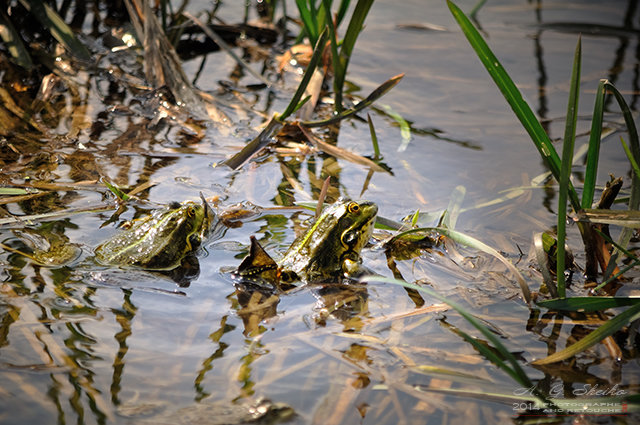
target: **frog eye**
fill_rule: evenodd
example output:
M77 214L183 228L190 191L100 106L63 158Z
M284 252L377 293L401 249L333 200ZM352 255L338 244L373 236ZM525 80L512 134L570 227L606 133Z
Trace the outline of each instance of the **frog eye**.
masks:
M355 202L350 202L347 207L347 211L352 214L355 214L359 212L360 210L360 206Z
M193 206L189 206L187 210L187 214L189 217L193 217L195 214L195 208Z

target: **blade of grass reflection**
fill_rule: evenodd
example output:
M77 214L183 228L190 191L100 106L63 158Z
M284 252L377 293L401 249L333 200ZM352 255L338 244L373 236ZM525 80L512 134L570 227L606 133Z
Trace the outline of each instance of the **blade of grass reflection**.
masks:
M63 20L60 16L50 5L38 0L20 0L20 2L28 11L32 13L45 29L59 42L63 45L68 52L83 61L91 61L91 56L85 45L80 42L71 29Z
M309 201L313 200L312 195L306 191L304 187L293 173L285 163L281 162L280 164L280 168L283 176L296 194L296 199L304 199Z
M30 325L21 328L26 339L34 350L41 358L45 364L52 364L59 367L65 367L69 369L69 375L72 386L77 395L78 388L83 389L90 402L94 406L96 414L102 415L109 420L112 420L111 409L102 397L100 391L95 388L92 381L85 378L83 368L79 366L74 357L66 354L65 350L54 338L53 334L44 326L36 313L32 309L32 303L20 296L10 287L3 288L4 294L10 297L12 302L19 304L20 317L21 321Z
M43 134L47 133L46 129L39 124L33 117L30 112L28 112L19 107L13 99L8 91L4 88L0 86L0 99L2 102L2 107L6 109L22 120L28 124L34 129Z
M23 43L18 32L12 24L9 18L4 11L0 11L0 35L7 49L15 62L26 70L31 70L33 63L27 49Z
M274 362L273 365L272 370L277 371L267 375L257 383L257 387L269 388L273 384L290 376L294 376L299 371L307 369L316 364L319 364L325 356L323 353L319 353L302 361L291 365L286 364L286 354L281 355L278 362Z
M47 402L50 398L37 387L24 379L23 375L19 373L8 373L3 373L3 380L6 379L14 383L22 392L28 396L30 408L35 410L37 408L31 404L34 403L40 404L42 411L48 411L51 407ZM15 390L11 395L15 396ZM3 385L9 387L4 382Z
M425 307L415 308L407 311L403 311L385 316L377 317L365 320L365 325L369 325L373 326L390 321L419 316L429 313L436 313L446 311L450 309L448 305L444 303L439 303L431 305Z

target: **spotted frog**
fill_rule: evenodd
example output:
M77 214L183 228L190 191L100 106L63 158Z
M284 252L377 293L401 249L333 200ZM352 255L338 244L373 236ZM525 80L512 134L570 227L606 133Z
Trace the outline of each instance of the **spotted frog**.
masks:
M251 279L255 278L277 284L296 281L311 282L321 282L339 279L346 275L352 275L357 272L360 266L360 252L371 237L378 209L375 203L367 201L355 201L342 199L327 208L305 233L295 240L280 261L276 262L267 254L254 237L251 238L250 254L243 260L236 273L240 278Z

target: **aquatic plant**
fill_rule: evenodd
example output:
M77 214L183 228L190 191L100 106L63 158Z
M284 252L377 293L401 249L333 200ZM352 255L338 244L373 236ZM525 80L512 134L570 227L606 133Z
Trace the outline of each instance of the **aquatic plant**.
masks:
M336 23L331 18L332 0L323 0L319 6L312 0L297 0L296 3L303 23L302 34L306 35L314 47L311 57L300 82L288 105L282 113L274 115L258 136L251 141L238 153L224 163L235 170L244 164L272 141L272 136L282 129L287 119L299 110L312 99L314 93L309 94L310 83L318 71L329 39L331 48L331 67L333 71L334 102L335 114L328 118L316 120L302 120L299 124L295 124L307 137L309 143L317 143L308 130L310 128L327 126L341 121L368 107L385 94L401 80L403 75L394 76L382 84L361 101L346 110L343 105L343 92L348 64L358 36L362 30L367 14L374 0L359 0L353 10L345 36L341 42L337 41L336 28L344 17L349 4L349 0L342 0L336 15ZM316 82L314 90L319 92L321 85ZM320 73L320 84L325 74ZM368 164L375 168L375 163ZM350 155L346 152L342 157ZM324 146L333 150L329 145Z
M451 12L483 64L529 135L559 186L557 248L555 253L557 288L549 287L559 299L552 302L538 302L540 306L566 311L585 310L587 305L598 311L615 306L632 305L629 309L617 315L577 343L544 359L538 360L535 364L544 364L566 359L603 340L630 322L640 318L640 307L632 298L613 299L606 303L591 302L589 298L578 297L566 300L565 275L566 206L569 201L578 219L578 225L584 242L587 259L586 271L589 278L594 279L598 262L606 279L615 267L617 253L610 256L599 228L599 224L618 224L625 226L618 243L619 251L624 250L631 236L630 226L622 218L636 211L640 202L640 181L633 163L637 164L640 157L640 146L634 121L623 97L608 80L601 80L597 90L588 149L585 179L581 199L569 178L573 159L580 73L581 43L579 38L575 52L566 122L562 157L559 156L549 137L508 74L475 27L461 10L453 2L447 1ZM604 97L608 91L613 93L622 111L630 139L631 149L626 149L632 168L632 186L628 212L616 212L608 209L618 192L599 203L598 214L604 213L609 221L605 221L590 209L594 201L600 142L601 138ZM552 281L548 279L547 284L552 285Z

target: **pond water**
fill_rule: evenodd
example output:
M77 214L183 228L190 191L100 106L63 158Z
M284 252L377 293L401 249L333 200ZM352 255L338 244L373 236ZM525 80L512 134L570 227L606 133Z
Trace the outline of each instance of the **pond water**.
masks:
M262 154L235 172L222 164L258 133L267 116L284 110L297 83L294 71L284 75L287 90L252 89L258 80L248 74L238 77L234 62L223 51L184 61L184 71L197 87L222 99L229 124L205 123L201 136L193 136L178 119L156 122L158 104L106 72L111 65L135 74L138 67L134 52L112 53L98 63L99 72L80 72L71 78L79 92L62 91L37 118L47 135L3 129L0 185L41 187L45 195L1 205L7 213L24 216L100 206L100 211L0 225L0 242L15 249L25 249L15 230L49 228L83 247L83 255L69 265L43 268L16 252L0 250L0 424L47 423L176 423L176 411L195 423L217 423L215 405L234 406L264 398L293 408L292 424L357 424L500 423L519 420L520 404L507 398L523 389L463 340L459 331L480 335L465 320L427 295L416 298L399 286L376 282L337 289L308 286L257 305L235 288L229 272L240 263L254 234L274 257L284 252L310 215L297 209L274 208L317 199L324 178L331 176L329 200L344 196L375 201L382 217L399 221L417 210L434 214L433 226L459 186L466 192L456 228L499 250L517 266L535 291L542 280L529 253L533 234L555 227L557 198L555 184L532 186L532 179L547 171L536 150L468 44L443 1L375 1L350 62L348 78L362 98L391 76L404 73L404 79L368 111L374 124L387 173L321 153L297 156ZM562 138L573 52L581 33L583 55L577 148L586 142L598 80L611 79L635 112L639 93L638 9L635 1L526 2L489 0L475 16L483 34L555 141ZM618 362L599 344L566 363L537 369L529 363L564 347L586 332L578 317L545 316L546 309L530 308L522 299L515 277L494 257L458 245L458 254L439 248L405 260L396 259L397 270L408 283L418 281L455 300L492 327L532 379L557 396L572 397L592 385L636 395L640 386L637 352L627 348ZM95 181L102 177L124 188L152 184L138 196L155 204L214 197L220 210L246 200L266 209L206 244L198 257L199 274L181 285L162 275L87 265L92 248L116 232L122 221L142 216L153 207L133 203L111 222L116 207L107 190ZM629 167L618 137L624 134L622 117L615 103L609 100L605 124L616 132L603 140L600 183L611 173L629 180ZM337 145L362 156L374 156L366 115L342 122ZM380 275L393 277L382 249L365 248L364 265ZM230 23L242 20L241 2L224 2L218 13ZM570 244L580 262L583 250L577 229L569 227ZM392 114L398 114L411 125L410 137L404 137ZM615 416L584 416L583 421L615 422ZM210 6L208 1L188 4L194 15ZM584 163L577 161L574 175L578 187ZM475 3L462 0L456 4L468 12ZM635 292L631 280L619 294Z

